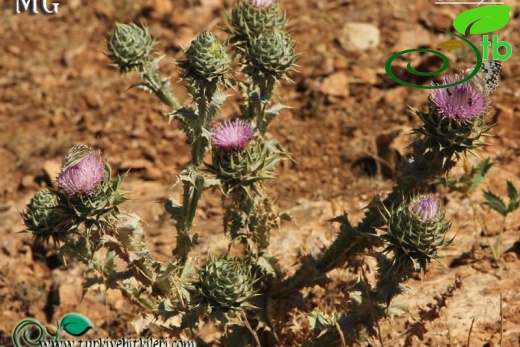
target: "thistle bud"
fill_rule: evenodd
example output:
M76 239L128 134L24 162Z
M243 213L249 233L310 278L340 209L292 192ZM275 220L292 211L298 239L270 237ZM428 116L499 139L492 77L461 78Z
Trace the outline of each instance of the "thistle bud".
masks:
M200 273L200 283L199 290L213 308L219 309L223 311L228 311L233 309L237 309L241 306L254 295L253 283L254 283L250 270L244 262L236 258L220 257L222 258L211 258Z
M381 237L386 240L387 245L385 251L391 251L395 254L395 263L404 263L412 262L415 270L425 270L427 263L434 259L438 259L437 250L452 243L445 240L446 233L449 229L450 223L444 221L444 213L439 207L436 201L433 197L425 196L417 196L408 201L403 202L397 207L388 212L386 217L388 226L387 233Z
M55 194L47 190L42 190L35 193L29 204L26 206L26 210L22 214L23 221L27 228L27 231L33 234L36 243L47 242L51 238L56 242L62 239L62 235L69 230L71 225L61 216L58 207L58 200Z
M286 16L278 4L273 0L237 0L228 19L231 27L228 31L232 36L232 42L249 42L254 38L264 33L285 28Z
M151 60L151 57L154 52L155 40L149 34L147 28L142 28L132 23L130 24L117 24L116 28L107 41L107 47L109 51L109 59L123 72L128 72L135 67L137 67Z
M266 74L276 76L276 78L282 78L291 68L297 59L295 52L295 43L287 32L283 31L274 32L261 34L258 38L254 39L250 48L248 51L248 62L253 68Z
M185 77L191 77L192 74L210 81L216 78L222 77L223 75L231 70L230 66L231 58L226 52L226 48L222 45L217 37L213 33L205 31L197 36L186 53L187 59L179 64L182 68L186 69Z
M414 205L410 206L412 211L418 218L424 222L428 222L434 219L438 216L439 211L439 207L436 200L432 197L424 197L417 200Z

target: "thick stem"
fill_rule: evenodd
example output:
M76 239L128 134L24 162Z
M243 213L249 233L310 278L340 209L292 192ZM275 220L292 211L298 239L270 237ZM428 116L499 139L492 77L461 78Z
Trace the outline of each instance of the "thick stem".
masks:
M209 128L216 112L210 105L218 86L216 81L196 80L197 85L193 88L197 91L196 100L198 115L198 120L195 131L196 137L192 147L192 156L191 161L186 171L188 179L183 179L183 214L179 221L177 221L177 245L174 253L182 260L187 260L189 251L197 242L190 233L193 226L193 221L197 207L199 201L204 187L204 179L200 172L200 168L203 163L204 157L211 144L203 132L210 132Z

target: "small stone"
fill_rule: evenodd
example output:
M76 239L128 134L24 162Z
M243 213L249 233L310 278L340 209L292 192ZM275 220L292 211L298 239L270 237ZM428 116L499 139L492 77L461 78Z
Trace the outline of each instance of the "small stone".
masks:
M100 107L102 104L101 98L99 94L95 93L90 93L86 95L85 96L85 100L87 104L88 107L92 109L96 109Z
M425 13L425 14L421 19L431 28L438 30L448 30L452 27L453 21L457 14L453 11L445 8L446 9L439 9L431 10Z
M172 2L168 0L153 0L151 6L150 5L151 11L151 16L155 19L160 19L172 14L174 7L173 2Z
M349 81L347 76L345 72L340 71L333 74L324 79L322 86L321 91L325 94L333 96L340 96L345 97L349 96Z
M145 168L145 172L143 176L144 179L156 181L154 180L160 180L162 177L162 171L159 169L153 166L152 166Z
M397 43L393 46L392 51L397 52L413 48L422 47L429 47L432 41L429 33L427 30L421 27L418 27L414 29L401 32L398 37Z
M380 41L380 32L378 28L372 24L351 22L352 23L345 23L341 31L341 35L338 39L342 48L348 51L359 51L366 50L377 47Z
M36 182L35 181L35 177L32 175L24 175L20 183L21 188L27 189L28 188L36 188L37 186Z
M508 252L504 254L503 258L505 262L509 263L513 263L517 261L518 261L518 257L516 253L514 252Z

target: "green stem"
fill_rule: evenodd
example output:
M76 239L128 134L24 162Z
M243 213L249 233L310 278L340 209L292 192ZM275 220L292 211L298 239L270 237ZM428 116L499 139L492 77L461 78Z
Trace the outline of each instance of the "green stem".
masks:
M152 90L153 94L157 96L161 102L172 108L172 110L179 110L182 106L175 98L170 84L167 80L163 80L160 75L158 71L154 71L151 67L154 63L158 64L158 62L153 61L153 62L137 67L137 70L141 79L145 81L147 86Z
M192 145L192 157L187 169L185 171L189 179L183 179L183 215L177 223L178 238L176 248L174 252L178 257L184 261L188 259L189 252L196 242L190 232L193 226L193 222L198 203L204 188L204 178L200 173L200 168L203 163L205 155L209 148L210 144L209 139L205 136L204 132L209 132L211 123L215 115L216 110L212 110L209 106L212 101L218 86L216 81L197 80L195 86L196 94L195 98L198 110L196 129L194 129L196 137Z
M256 120L257 122L257 126L261 135L264 137L267 131L268 125L265 115L266 108L269 102L272 97L276 83L276 78L272 75L266 75L265 79L263 79L258 84L260 91L260 98L259 102L257 106L258 108L256 111L257 116Z

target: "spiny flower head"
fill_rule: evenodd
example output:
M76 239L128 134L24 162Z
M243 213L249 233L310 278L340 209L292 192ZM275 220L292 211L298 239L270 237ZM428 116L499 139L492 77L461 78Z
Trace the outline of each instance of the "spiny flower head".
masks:
M124 73L149 61L154 51L155 41L149 34L147 28L142 28L132 23L130 24L116 24L116 28L107 41L107 47L109 51L108 57L113 63L116 66Z
M452 87L436 89L432 91L433 102L438 110L439 114L442 118L457 121L461 123L465 123L472 120L476 117L485 113L488 107L490 102L484 100L484 96L473 88L469 82L466 82ZM443 80L444 85L458 82L459 78L456 74L455 76L445 76Z
M249 4L254 7L261 9L267 8L273 5L274 4L274 0L249 0Z
M213 140L215 147L219 150L226 152L238 152L244 150L253 136L253 129L250 124L247 123L240 119L238 119L232 122L226 121L214 129L214 136Z
M439 207L437 202L435 198L427 196L425 196L418 199L411 207L412 212L421 220L425 222L431 221L437 217L439 212Z
M248 64L254 69L268 75L273 75L279 78L284 78L286 74L297 60L298 56L295 52L295 43L288 32L279 29L278 31L262 33L252 41L251 47L248 52Z
M226 48L212 32L204 31L195 38L191 44L190 48L186 52L187 59L179 63L179 66L186 70L184 78L188 78L197 76L206 80L210 81L214 79L221 79L224 74L230 72L231 68L230 69L231 56L226 53Z
M58 186L65 190L69 195L73 195L85 193L90 195L94 194L98 186L104 179L104 164L98 157L92 154L89 154L76 164L70 167L62 166L62 170L57 179Z

